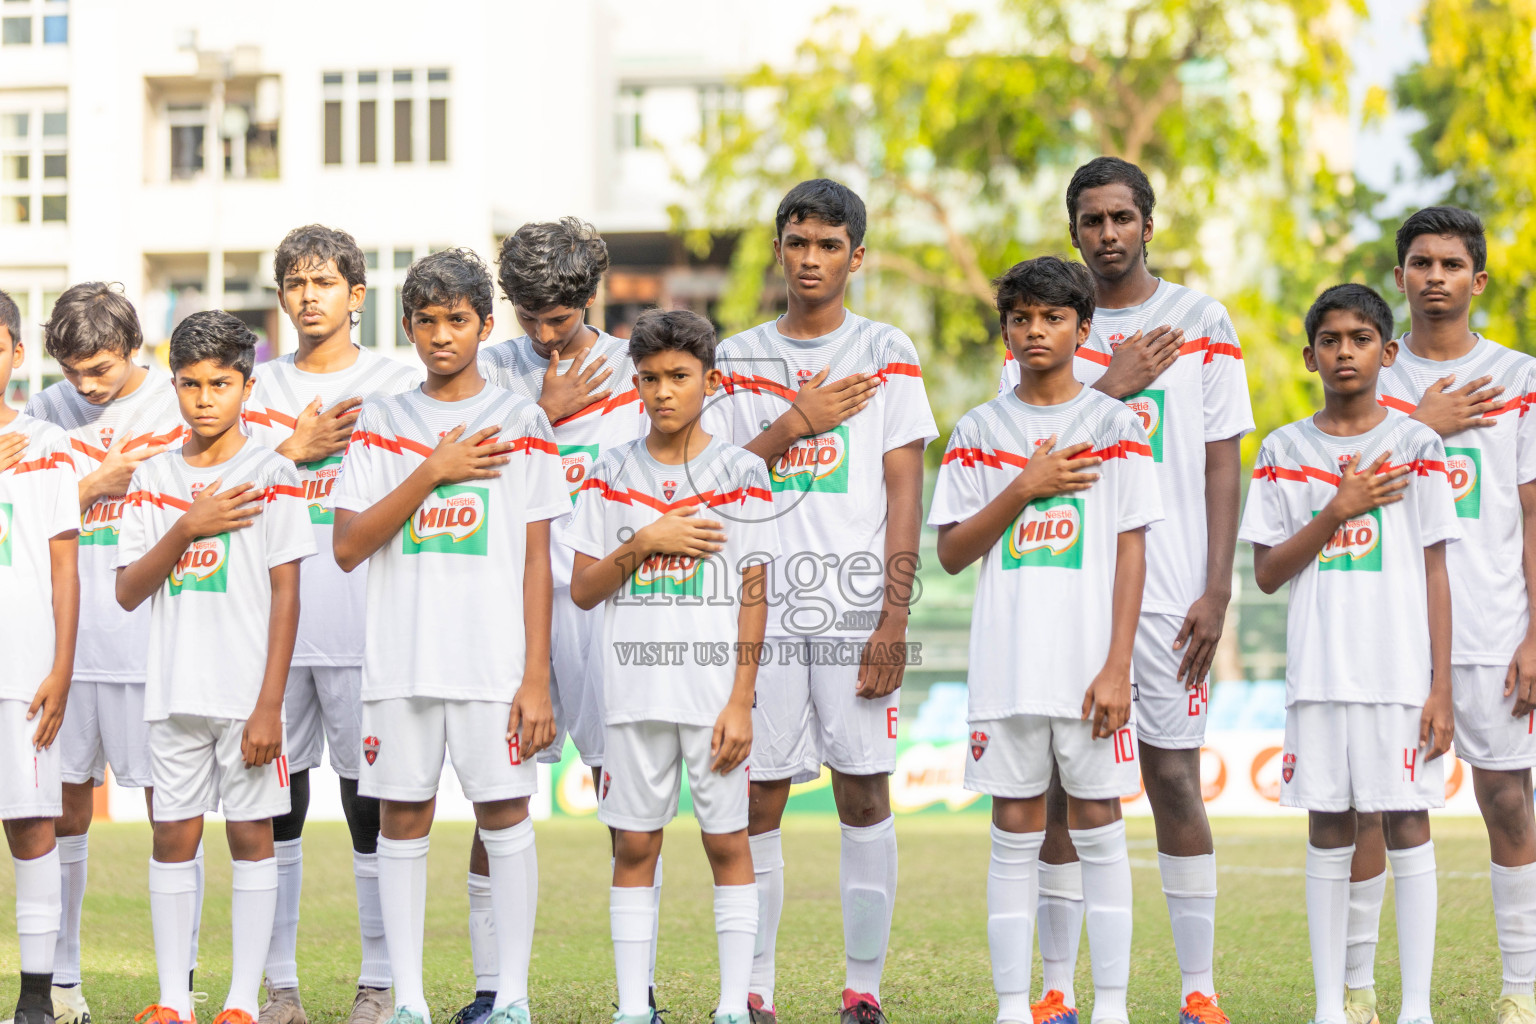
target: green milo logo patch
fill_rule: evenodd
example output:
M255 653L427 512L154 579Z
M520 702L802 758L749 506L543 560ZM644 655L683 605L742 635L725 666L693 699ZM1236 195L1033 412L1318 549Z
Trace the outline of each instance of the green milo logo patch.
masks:
M644 560L632 576L630 592L634 595L662 594L696 597L702 596L702 581L704 560L684 555L654 555Z
M1446 447L1446 469L1456 506L1458 517L1480 519L1480 483L1481 451L1476 448Z
M487 552L487 525L489 494L487 489L460 485L444 485L435 489L408 522L402 536L402 554L415 554L432 552L484 556Z
M599 454L599 445L595 444L585 445L570 444L558 446L564 478L574 501Z
M311 523L329 525L334 523L334 514L328 499L340 470L342 456L331 456L313 462L296 464L301 474L305 500L307 504Z
M771 487L774 492L789 490L846 493L848 488L849 431L847 425L840 425L827 432L801 438L770 466Z
M1002 555L1002 568L1012 569L1028 566L1050 566L1072 569L1081 569L1083 550L1082 539L1085 503L1084 499L1065 496L1057 496L1028 503L1010 528Z
M169 577L170 594L174 596L187 591L195 591L225 593L228 585L229 533L196 539L186 550L173 568Z
M1125 405L1138 417L1149 440L1154 462L1159 463L1163 462L1163 447L1164 391L1160 389L1154 390L1148 389L1129 396L1123 400Z
M1319 569L1323 571L1382 571L1382 524L1381 511L1378 507L1363 515L1351 519L1337 529L1318 555Z
M11 503L5 502L0 502L0 566L10 566L12 562L13 507Z

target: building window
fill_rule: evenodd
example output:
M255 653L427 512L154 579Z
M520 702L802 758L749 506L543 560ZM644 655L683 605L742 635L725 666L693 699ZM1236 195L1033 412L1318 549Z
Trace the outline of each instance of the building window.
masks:
M7 154L0 158L0 182L24 182L29 179L30 161L29 154Z
M201 174L205 166L204 147L208 109L201 105L173 105L168 108L168 120L170 127L171 157L171 178L177 180L185 180Z
M440 98L429 99L429 154L428 158L430 162L446 162L448 158L447 100Z
M59 195L46 195L42 197L41 218L43 222L54 222L63 223L67 221L67 196Z
M327 100L324 104L324 164L329 165L337 165L342 163L342 102L338 100Z
M642 112L645 90L638 87L628 87L621 90L618 97L616 116L616 145L621 150L640 149L645 143L645 139Z
M43 158L43 178L48 179L62 179L67 178L67 162L68 158L66 153L59 153L55 154L45 154Z
M701 85L697 90L702 140L707 145L718 145L724 141L727 133L742 109L742 94L740 89L722 84Z
M370 281L360 313L357 340L360 345L369 348L378 348L378 322L377 275L370 273ZM372 272L379 268L378 250L364 250L365 270Z
M32 41L32 17L26 17L7 17L0 20L0 42L4 45L30 45Z
M30 196L5 196L0 198L0 223L11 224L25 224L30 222Z
M394 104L394 163L399 164L412 162L413 156L412 136L413 126L413 101L409 99L395 99Z
M377 163L378 124L377 100L373 99L359 100L358 163L372 165Z
M68 44L68 15L48 15L43 17L43 44L48 45Z
M56 111L52 112L44 112L42 116L42 133L44 137L63 137L67 135L68 125L68 116L66 111Z
M68 118L66 111L34 108L28 111L0 111L0 223L15 225L38 223L62 223L67 220Z

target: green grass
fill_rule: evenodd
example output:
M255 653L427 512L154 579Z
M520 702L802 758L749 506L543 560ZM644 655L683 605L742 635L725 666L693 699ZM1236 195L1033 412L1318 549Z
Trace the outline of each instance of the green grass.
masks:
M893 1024L991 1023L995 1011L985 937L986 820L982 815L904 817L898 823L902 855L899 894L883 996ZM1223 1004L1236 1022L1293 1022L1309 1020L1313 997L1303 896L1304 826L1299 819L1218 821L1216 827L1221 877L1216 972ZM607 1023L614 998L607 907L609 861L606 834L594 820L555 820L538 825L541 895L532 973L534 1017L543 1024ZM148 827L110 823L94 829L83 933L85 986L97 1022L122 1024L157 995L146 891ZM819 816L786 821L787 899L779 943L777 1003L785 1023L829 1020L842 980L837 823ZM1500 972L1488 891L1486 843L1479 820L1436 820L1435 839L1442 875L1433 1007L1439 1022L1491 1020L1486 1007L1498 994ZM343 1021L354 986L359 952L347 836L341 824L315 823L309 827L299 960L306 1005L314 1024ZM717 989L709 874L692 822L680 821L669 829L659 965L659 995L675 1023L707 1020ZM426 943L428 994L440 1024L471 995L464 878L470 832L467 823L441 823L433 835ZM1147 820L1130 822L1136 909L1130 998L1133 1021L1173 1021L1177 1012L1178 978ZM207 844L208 878L199 986L210 992L206 1021L222 1001L229 963L229 869L226 848L214 828ZM1384 1021L1396 1018L1398 980L1394 915L1389 887L1376 975ZM0 933L0 1007L14 1006L16 946L12 928ZM1076 982L1086 1023L1092 990L1085 941ZM0 875L0 908L11 906L11 877Z

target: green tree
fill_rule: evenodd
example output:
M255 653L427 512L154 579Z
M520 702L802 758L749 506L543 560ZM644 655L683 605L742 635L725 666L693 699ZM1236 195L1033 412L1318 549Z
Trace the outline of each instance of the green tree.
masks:
M703 172L686 180L691 202L673 211L675 224L699 246L720 231L740 231L731 280L718 314L728 329L744 328L783 303L771 273L771 216L778 197L795 181L826 174L861 191L870 209L868 277L858 301L865 310L906 325L928 360L944 368L928 376L940 422L947 425L992 390L1000 357L989 281L1016 260L1044 252L1070 251L1062 193L1074 167L1103 152L1143 165L1158 191L1157 233L1148 255L1156 273L1208 288L1229 303L1246 346L1262 427L1295 417L1309 398L1297 354L1301 315L1343 250L1352 219L1372 198L1309 147L1317 120L1347 106L1345 40L1364 0L1105 0L1088 13L1072 0L1004 0L995 15L959 15L938 31L881 35L844 10L827 14L788 69L762 68L745 78L746 110L706 140Z

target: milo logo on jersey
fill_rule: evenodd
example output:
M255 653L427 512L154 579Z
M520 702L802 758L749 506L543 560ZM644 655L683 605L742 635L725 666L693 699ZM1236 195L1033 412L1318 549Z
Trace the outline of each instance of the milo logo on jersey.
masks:
M840 425L827 432L799 439L770 466L771 489L776 492L787 490L846 493L848 489L849 432L847 425Z
M1318 557L1320 570L1363 571L1381 572L1382 562L1381 535L1381 512L1378 507L1363 515L1351 519L1339 527L1324 546Z
M564 477L574 501L599 453L599 446L595 444L587 445L572 445L558 445Z
M1164 391L1148 389L1126 397L1123 402L1138 418L1149 440L1154 462L1159 463L1163 461L1163 435L1161 431L1164 408Z
M638 595L661 594L699 597L702 593L702 567L705 561L691 556L681 555L658 554L646 558L632 576L631 594Z
M1082 563L1082 536L1084 521L1084 499L1065 496L1057 496L1032 502L1026 506L1011 526L1002 556L1002 568L1012 569L1028 566L1050 566L1080 570Z
M83 513L78 542L81 546L116 546L119 542L119 531L118 524L122 517L126 501L125 496L119 495L100 499Z
M332 456L312 462L297 464L297 468L301 471L305 500L307 504L311 523L329 525L334 523L334 512L327 501L339 472L342 461L341 456Z
M403 536L403 554L431 552L484 556L487 552L487 524L489 497L487 489L455 485L437 487L407 523Z
M169 577L170 594L174 596L185 591L227 592L229 533L223 533L210 537L200 538L192 543L173 567Z
M1475 448L1446 447L1446 468L1459 518L1480 518L1480 450Z
M12 531L13 507L11 503L5 502L0 502L0 566L10 566L12 562Z

